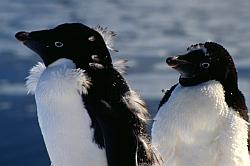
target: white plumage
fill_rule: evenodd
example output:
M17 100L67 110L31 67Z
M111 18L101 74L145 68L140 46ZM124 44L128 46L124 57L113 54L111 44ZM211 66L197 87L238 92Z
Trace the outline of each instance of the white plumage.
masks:
M26 84L29 91L35 94L35 96L37 107L38 120L46 146L48 152L53 166L107 166L105 150L99 148L98 145L93 142L93 130L90 128L91 120L83 104L81 94L86 94L90 83L83 70L79 69L75 69L75 65L71 60L65 59L60 59L46 67L40 63L32 69L27 81Z
M235 111L228 107L225 101L223 86L218 81L210 81L198 85L189 87L177 86L172 93L169 99L159 110L152 128L152 140L153 144L158 150L162 156L163 162L162 166L250 166L250 161L247 147L248 129L248 123L239 116Z

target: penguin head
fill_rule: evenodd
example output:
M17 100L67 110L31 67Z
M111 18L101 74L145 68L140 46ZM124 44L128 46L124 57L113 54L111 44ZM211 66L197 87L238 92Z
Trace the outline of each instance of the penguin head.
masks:
M221 81L219 82L223 83L227 81L237 83L237 74L234 63L232 58L226 49L222 46L216 43L212 42L208 42L204 43L194 44L187 48L187 53L181 55L170 57L166 59L166 63L171 67L176 70L180 73L179 83L184 86L191 86L195 85L212 80Z
M82 24L78 23L66 23L58 26L52 29L41 30L39 31L25 32L23 31L16 33L15 37L20 41L26 46L35 52L41 57L44 62L46 66L48 66L59 59L64 58L69 59L73 61L77 67L87 70L91 68L89 64L94 64L97 60L103 67L108 67L112 65L112 61L106 44L101 33L96 30L99 30L104 33L109 33L111 35L110 31L104 31L107 30L99 26L95 29L90 28Z

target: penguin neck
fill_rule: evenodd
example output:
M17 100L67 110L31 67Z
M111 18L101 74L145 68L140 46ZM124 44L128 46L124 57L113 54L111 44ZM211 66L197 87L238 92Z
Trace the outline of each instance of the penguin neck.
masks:
M129 91L129 88L126 82L119 72L117 71L112 67L111 67L104 70L96 71L98 70L92 70L88 72L87 72L89 77L90 77L92 84L92 85L90 89L89 94L92 92L94 94L103 99L111 100L117 99L119 100L122 95L128 91Z
M238 83L237 72L235 71L228 71L225 75L223 79L218 79L219 82L223 85L225 92L227 92L231 93L239 91L238 87Z
M225 93L235 93L239 91L238 87L237 80L235 81L225 80L223 81L219 81L223 86Z

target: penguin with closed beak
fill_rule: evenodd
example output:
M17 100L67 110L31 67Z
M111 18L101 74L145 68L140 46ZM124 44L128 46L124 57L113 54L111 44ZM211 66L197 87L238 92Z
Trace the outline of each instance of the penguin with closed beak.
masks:
M49 156L53 166L126 166L151 165L156 161L154 153L150 143L146 128L148 117L148 112L143 101L136 92L132 91L120 73L124 70L124 61L119 61L117 69L113 63L108 49L116 51L113 47L113 40L115 33L99 26L92 28L79 23L66 23L50 29L28 32L23 31L16 33L15 37L26 46L38 54L42 59L44 63L39 63L31 69L26 84L29 92L34 93L37 107L38 121Z
M166 64L180 73L179 82L166 92L159 106L158 112L154 119L152 130L152 143L158 150L162 156L164 166L250 166L249 149L249 120L247 108L244 97L238 87L237 72L232 58L226 49L222 46L213 42L204 42L206 43L195 44L188 48L185 54L180 55L167 58Z

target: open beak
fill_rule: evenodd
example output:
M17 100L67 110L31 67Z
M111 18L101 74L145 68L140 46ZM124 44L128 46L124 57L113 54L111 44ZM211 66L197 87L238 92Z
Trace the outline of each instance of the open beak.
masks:
M30 39L29 33L30 35L30 33L22 31L21 32L17 32L15 35L16 39L19 41L24 43L25 42Z
M175 57L169 57L166 59L166 63L171 67L175 69L176 69L182 66L183 65L191 64L191 63L185 60L181 60L177 58L179 57L173 56Z
M181 77L186 78L194 77L193 76L195 70L195 66L190 62L186 60L182 59L177 56L172 56L174 57L169 57L166 59L166 63L172 68L178 71L181 75Z

